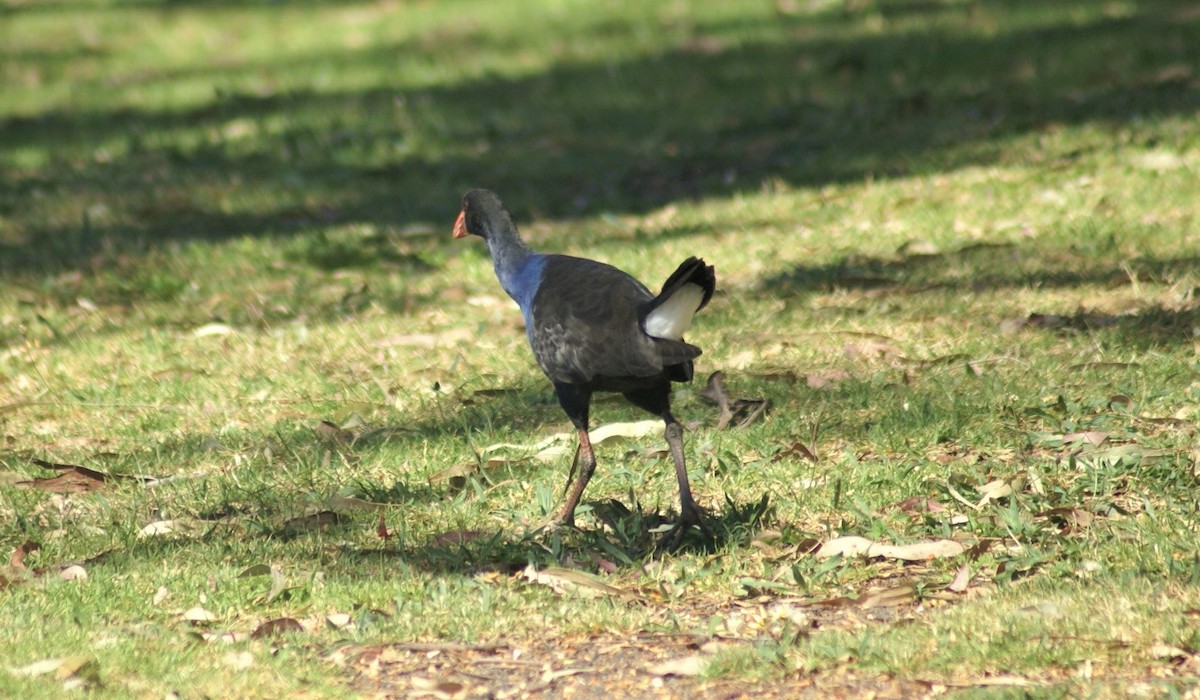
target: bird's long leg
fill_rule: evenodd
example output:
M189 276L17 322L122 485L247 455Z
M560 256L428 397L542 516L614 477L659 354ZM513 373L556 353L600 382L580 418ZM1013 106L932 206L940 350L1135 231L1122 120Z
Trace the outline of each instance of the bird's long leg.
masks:
M566 500L556 514L554 519L563 524L574 525L574 512L580 501L583 493L595 470L596 463L587 428L578 428L580 465L578 473L573 481L569 483Z
M706 524L701 510L694 500L690 487L683 450L682 427L670 412L666 411L663 415L666 424L665 435L674 464L679 489L680 507L680 519L664 539L664 544L672 548L677 547L681 542L683 534L689 526L695 526L712 542L713 536Z
M666 424L665 435L674 464L679 490L681 510L681 517L689 523L704 527L699 517L699 509L692 495L683 452L682 427L669 412L664 418Z
M579 472L573 478L569 477L566 500L553 517L554 522L569 525L574 525L574 514L584 491L595 470L596 462L588 431L588 425L591 391L581 386L563 383L555 383L556 393L561 406L576 428L579 438L579 448L577 456L579 463Z
M679 488L680 508L680 518L663 539L659 546L672 550L681 544L683 535L689 527L696 526L711 542L713 538L704 520L703 514L693 497L686 468L683 445L683 429L670 410L670 383L664 379L660 384L624 394L631 403L661 417L665 423L665 435L673 461Z

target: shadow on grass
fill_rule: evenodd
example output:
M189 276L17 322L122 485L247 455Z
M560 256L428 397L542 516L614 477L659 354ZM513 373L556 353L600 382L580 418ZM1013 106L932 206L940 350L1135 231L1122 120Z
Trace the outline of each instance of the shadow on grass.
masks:
M550 69L519 78L485 77L459 84L318 92L305 89L263 96L224 92L210 104L189 109L123 109L85 113L59 111L3 120L0 144L56 154L46 167L5 171L0 213L17 214L26 200L55 196L80 215L77 224L18 218L20 235L0 239L0 272L15 275L87 267L98 253L142 251L180 241L287 235L347 224L373 224L392 231L418 222L448 229L463 189L483 185L501 191L519 219L648 211L673 201L755 191L772 181L801 186L938 171L1001 160L1011 137L1064 124L1091 123L1110 128L1161 116L1190 114L1200 107L1191 72L1178 67L1199 63L1200 25L1185 2L1162 0L1084 22L1044 21L1041 0L992 0L966 4L867 2L809 17L783 15L694 26L692 39L662 54L599 62L562 62ZM423 57L434 62L445 41L418 41L305 57L300 63L376 70L395 61ZM267 63L206 68L217 86L233 71L282 72L304 67ZM488 43L487 32L478 28L455 40ZM598 34L632 31L619 22L593 28ZM860 30L874 15L881 18L883 31ZM169 81L179 77L152 71L144 81ZM240 202L245 192L264 194L257 205ZM923 22L916 31L904 23L918 15Z
M1091 248L1083 251L1076 247L1054 249L1025 247L1019 244L976 244L952 251L929 253L899 253L893 258L852 255L825 265L801 265L762 281L759 291L782 298L796 298L812 293L856 291L875 296L907 298L944 292L992 292L1010 289L1045 289L1088 286L1111 288L1142 282L1200 285L1200 256L1185 256L1170 258L1143 257L1124 260L1116 249L1116 238L1086 242ZM1064 333L1100 331L1107 328L1121 335L1124 342L1143 349L1162 344L1192 342L1195 328L1200 327L1200 306L1186 300L1172 309L1154 305L1113 315L1093 309L1030 308L1028 327ZM1196 291L1182 287L1179 295L1184 299ZM1015 319L995 319L1011 322Z
M686 532L675 547L664 547L665 531L674 520L674 515L642 511L638 505L632 510L616 500L589 503L601 523L600 527L540 529L523 536L504 530L452 530L435 535L429 541L392 548L346 548L340 553L353 559L370 560L402 559L407 564L436 574L472 575L484 571L518 572L531 565L538 569L561 566L608 573L642 567L648 557L692 553L711 553L718 550L745 546L773 515L765 493L760 501L739 504L727 499L722 512L708 515L707 524L713 534L711 540L694 528ZM592 582L565 580L562 584L587 586Z

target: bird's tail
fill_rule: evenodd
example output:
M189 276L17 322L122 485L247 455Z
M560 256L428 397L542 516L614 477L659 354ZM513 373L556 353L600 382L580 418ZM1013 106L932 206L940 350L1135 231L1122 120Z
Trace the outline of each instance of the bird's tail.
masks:
M695 257L688 257L664 283L661 293L648 304L643 316L643 328L650 337L679 341L690 325L693 316L708 303L714 293L716 281L714 267Z

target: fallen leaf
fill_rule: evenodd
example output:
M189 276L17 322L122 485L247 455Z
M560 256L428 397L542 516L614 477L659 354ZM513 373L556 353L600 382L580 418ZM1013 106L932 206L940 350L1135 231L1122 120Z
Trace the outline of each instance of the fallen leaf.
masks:
M944 558L956 556L966 551L965 546L953 540L943 539L917 542L905 545L894 545L881 543L857 536L844 536L826 542L816 551L815 556L822 559L837 556L847 557L858 556L891 558L907 561L923 561L938 558Z
M464 684L452 681L437 681L419 676L411 676L409 680L413 692L412 697L433 697L442 700L455 700L465 695L467 689Z
M255 639L269 638L292 633L303 633L306 631L303 625L298 620L288 617L282 617L266 621L261 624L250 634L250 638Z
M916 588L912 585L903 585L894 587L870 591L859 597L855 602L859 607L866 608L891 607L908 604L916 601Z
M866 340L860 343L846 342L843 347L843 352L847 358L853 360L858 358L891 360L899 357L901 353L897 347L888 343L870 340Z
M692 677L701 675L708 660L703 655L694 654L649 665L646 670L654 676L669 676Z
M1121 394L1111 396L1108 402L1109 409L1118 409L1125 412L1132 413L1136 405L1134 401L1131 397Z
M278 534L286 538L294 537L303 533L322 528L340 524L345 521L345 517L333 511L326 510L290 519L284 523Z
M34 662L22 667L11 667L7 670L13 675L23 677L36 677L57 671L64 663L64 658L50 658Z
M911 358L903 356L898 356L897 360L903 364L919 369L925 369L960 362L964 362L969 359L969 355L958 353L929 359Z
M952 580L947 586L947 590L958 593L964 592L968 589L971 577L969 565L963 564L958 570Z
M89 577L86 571L81 565L72 565L62 569L59 573L60 579L67 581L85 580Z
M549 587L558 594L576 594L590 598L606 596L628 597L636 595L605 583L598 577L583 571L558 567L549 567L540 571L530 563L521 576L532 583Z
M351 615L343 613L334 613L326 616L325 621L329 627L336 630L340 630L348 628L354 624Z
M1193 655L1186 650L1178 647L1164 644L1156 644L1150 648L1150 655L1155 658L1168 659L1174 661L1188 659Z
M1068 530L1072 530L1085 528L1091 524L1095 517L1093 513L1082 509L1069 507L1057 507L1037 513L1037 517L1043 517L1064 524Z
M154 477L134 475L114 475L77 465L55 463L44 460L33 458L31 462L47 469L61 472L59 476L47 478L35 478L28 481L18 482L17 486L26 486L57 493L74 493L91 492L104 488L109 482L126 480L139 482L144 484L155 481Z
M945 506L936 500L930 498L918 497L911 497L890 507L910 513L938 513L946 510Z
M857 536L843 536L824 542L814 554L819 558L829 558L837 556L850 557L863 555L875 543L871 540Z
M27 540L15 548L10 556L9 565L14 568L21 569L25 568L24 561L27 555L37 551L41 549L41 545L33 540Z
M431 486L437 486L444 483L448 487L456 491L463 489L467 485L467 477L480 472L479 466L475 464L458 464L432 474L428 477L428 481Z
M709 376L705 389L698 392L699 396L717 404L719 411L717 426L718 430L724 429L729 423L733 416L728 393L725 386L724 373L720 371L716 371Z
M979 486L978 491L981 495L980 499L975 505L976 508L981 507L992 501L1011 496L1014 490L1012 484L1007 480L1001 479L997 479Z
M1110 433L1102 431L1087 431L1066 434L1062 436L1062 444L1067 445L1078 443L1084 443L1097 446L1109 439Z
M322 442L340 444L348 444L354 442L355 436L352 431L344 429L329 421L322 420L315 429L317 436Z
M198 605L189 609L183 613L182 618L186 621L195 624L201 624L215 622L219 619L215 614Z
M269 575L271 574L273 568L269 565L260 563L249 567L239 573L238 578L246 578Z
M237 652L231 652L223 656L221 660L226 665L231 667L235 670L244 670L254 665L254 657L252 653L248 651L241 651Z
M639 438L653 435L661 437L664 433L665 427L663 422L659 420L646 420L637 422L615 423L610 423L589 431L589 437L593 447L599 446L610 443L622 438Z
M231 334L235 332L233 328L225 324L217 323L210 323L193 330L193 336L199 338L214 336L222 336Z
M790 458L801 458L815 463L819 461L815 453L800 441L794 441L790 446L776 454L771 460L774 463Z
M372 502L358 497L335 494L326 499L326 505L330 510L339 511L373 511L382 513L386 511L391 507L389 504Z
M836 370L820 374L813 373L806 375L805 380L808 387L813 389L820 390L830 388L835 384L839 382L850 378L850 373L843 370Z
M23 667L8 669L14 675L24 677L38 677L53 673L56 679L60 681L64 690L71 690L96 686L100 684L99 665L96 659L89 655L75 655L64 657L47 659L29 664Z
M223 631L221 632L208 632L202 633L198 636L206 642L212 643L214 642L229 645L242 643L249 639L249 634L239 631Z
M157 537L189 531L192 529L192 523L180 520L164 520L152 522L146 525L139 530L136 536L140 539L144 539L152 537Z

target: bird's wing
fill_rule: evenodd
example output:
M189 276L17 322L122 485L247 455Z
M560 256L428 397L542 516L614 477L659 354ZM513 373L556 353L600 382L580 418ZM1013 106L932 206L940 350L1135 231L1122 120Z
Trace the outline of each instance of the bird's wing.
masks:
M639 311L654 298L646 287L623 271L599 262L566 256L548 256L540 283L533 300L531 342L537 362L553 381L573 383L589 382L598 377L630 377L655 376L663 371L664 359L657 342L642 331Z

